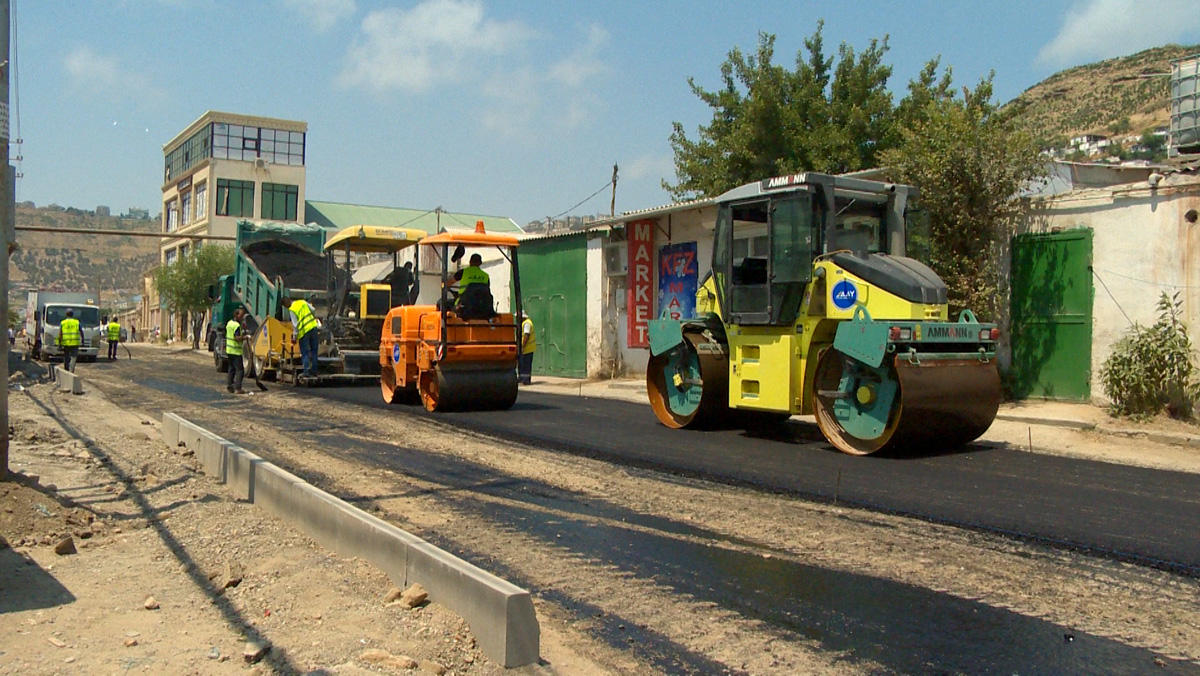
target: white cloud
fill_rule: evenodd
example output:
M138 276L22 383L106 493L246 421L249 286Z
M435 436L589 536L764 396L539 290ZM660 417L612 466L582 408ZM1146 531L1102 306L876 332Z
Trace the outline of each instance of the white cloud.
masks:
M551 66L548 73L549 78L572 88L580 88L593 78L608 73L608 67L600 56L601 49L609 42L609 33L597 24L588 28L588 39L580 48L561 61Z
M1056 36L1038 52L1037 62L1043 65L1058 68L1067 67L1095 60L1125 55L1173 41L1194 41L1200 26L1200 14L1194 0L1156 0L1152 3L1141 0L1088 0L1074 4L1068 11Z
M113 99L125 99L133 96L145 98L157 98L163 96L164 92L153 84L145 75L124 68L116 57L99 54L87 46L80 46L71 51L64 59L64 66L73 87L91 94Z
M422 91L439 84L458 81L467 73L486 68L489 59L515 50L532 36L532 31L520 22L505 22L486 19L482 3L469 0L428 0L408 10L393 8L373 11L362 20L360 39L349 49L346 66L340 77L342 83L349 86L362 86L375 91L399 90Z
M294 11L304 18L319 32L323 32L333 27L337 22L354 14L357 8L355 0L280 0L285 7Z

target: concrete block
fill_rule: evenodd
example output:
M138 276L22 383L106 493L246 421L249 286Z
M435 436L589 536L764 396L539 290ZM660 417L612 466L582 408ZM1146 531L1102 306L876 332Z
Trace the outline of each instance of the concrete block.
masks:
M57 388L63 390L67 390L74 394L84 394L82 377L61 368L55 368Z
M225 450L225 481L235 498L251 502L255 502L256 476L258 467L265 462L258 456L226 441Z
M160 431L164 442L168 447L175 447L179 440L179 434L180 426L183 421L180 417L173 413L168 412L163 415Z
M357 556L381 568L399 587L419 582L429 591L431 599L453 610L469 623L484 653L507 668L536 663L539 657L540 630L528 592L355 507L250 452L172 413L164 414L163 435L169 444L172 435L195 450L206 470L224 478L232 493L261 507L303 531L327 547L344 556Z

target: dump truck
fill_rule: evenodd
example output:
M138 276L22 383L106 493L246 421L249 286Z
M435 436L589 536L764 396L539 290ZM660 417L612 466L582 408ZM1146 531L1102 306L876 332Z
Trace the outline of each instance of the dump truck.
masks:
M304 385L374 383L380 376L379 347L384 318L394 306L411 302L416 290L417 271L410 272L400 264L400 255L419 243L426 233L421 229L361 224L347 227L330 236L324 244L326 279L322 294L301 294L313 304L320 323L318 329L318 376L303 377L299 346L293 338L289 311L284 307L266 319L254 333L252 356L254 371L264 378ZM367 280L357 284L354 280L357 257L370 254L384 254L379 271L389 283L378 283ZM402 290L396 277L403 270L410 282Z
M794 414L813 414L824 437L840 451L856 455L959 446L978 438L993 422L1002 396L996 361L998 327L978 320L969 309L950 319L946 285L917 255L929 242L915 203L919 193L915 187L810 172L778 177L740 186L719 196L710 273L698 290L695 318L650 320L648 327L650 354L646 373L649 402L659 422L671 428L779 420ZM733 256L736 234L768 235L767 256Z
M419 246L431 249L439 264L443 295L437 304L417 304L392 308L383 322L378 357L381 369L380 385L383 401L394 404L420 401L428 411L508 409L517 398L517 364L522 313L517 252L519 241L513 236L486 233L481 220L473 232L443 232L421 239ZM460 265L466 250L497 249L509 263L513 288L508 311L497 312L488 285L472 284L460 293L455 290L450 264Z
M101 318L95 294L84 292L55 292L35 290L28 292L25 321L25 347L33 359L62 359L62 349L57 344L60 323L68 310L72 311L74 318L78 319L81 333L81 343L78 354L80 361L96 361L101 344L107 344L106 332L102 337Z
M207 341L217 370L224 373L228 368L228 359L225 353L224 327L238 307L246 311L246 334L251 335L269 317L279 317L282 294L290 291L306 297L324 293L329 275L328 263L323 251L327 230L316 225L268 222L259 224L248 221L238 221L235 244L235 268L232 274L221 276L208 293L213 302Z

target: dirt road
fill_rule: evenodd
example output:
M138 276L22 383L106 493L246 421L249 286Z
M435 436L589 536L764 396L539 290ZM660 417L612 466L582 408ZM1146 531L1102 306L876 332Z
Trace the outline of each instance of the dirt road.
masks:
M29 416L42 409L93 443L70 450L74 460L52 455L70 434L53 443L32 442L15 457L29 470L72 462L114 475L66 477L64 493L98 511L113 509L112 526L78 555L59 557L48 543L15 548L33 558L46 586L55 581L69 593L0 614L0 631L21 637L0 659L0 670L51 663L50 671L113 671L127 659L149 658L129 665L145 671L234 670L246 639L263 638L275 646L264 667L281 671L378 669L359 658L367 646L438 663L457 673L489 673L498 669L472 648L469 630L435 603L414 614L383 605L388 582L360 562L343 561L223 494L185 457L145 437L147 412L170 407L344 498L532 590L542 631L543 670L561 673L731 672L762 673L847 673L963 670L985 663L1027 672L1036 659L1071 670L1112 663L1176 673L1200 672L1200 584L1192 578L1003 538L888 515L813 503L567 455L466 433L397 410L339 409L281 387L237 400L220 392L207 354L145 349L135 359L92 372L93 392L76 398L34 387ZM758 590L718 587L749 571L781 578L771 590L789 594L791 619L762 614ZM927 607L949 610L964 639L957 655L930 629L906 626ZM194 403L130 381L192 371L196 379L178 385L213 392L210 402ZM234 560L246 570L244 583L216 595L207 576ZM1031 629L1008 645L982 630L991 625ZM649 540L663 553L642 566L628 543ZM875 597L909 604L864 614ZM141 606L150 593L163 605L155 612ZM107 396L124 409L109 408L90 409ZM1054 653L1050 658L1025 653L1035 645ZM384 457L367 451L384 442L390 450ZM230 662L208 659L214 645ZM952 625L929 618L938 633ZM125 499L105 496L111 483Z

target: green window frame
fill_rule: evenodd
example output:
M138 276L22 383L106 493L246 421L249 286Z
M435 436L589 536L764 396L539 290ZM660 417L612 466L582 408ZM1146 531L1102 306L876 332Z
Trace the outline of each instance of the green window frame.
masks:
M254 185L253 181L246 181L227 179L217 179L217 186L215 212L217 216L253 217Z
M260 213L261 219L281 221L295 221L297 217L298 185L262 183L262 199Z

